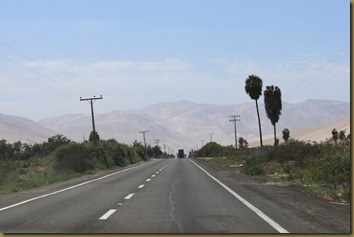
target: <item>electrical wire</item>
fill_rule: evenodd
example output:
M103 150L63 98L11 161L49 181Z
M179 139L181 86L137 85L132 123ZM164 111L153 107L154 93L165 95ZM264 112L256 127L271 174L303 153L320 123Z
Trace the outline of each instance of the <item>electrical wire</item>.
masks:
M0 42L0 43L20 56L25 59L29 62L35 65L48 73L53 76L61 80L65 81L65 83L61 83L60 81L55 80L43 75L44 74L39 74L39 73L29 69L8 58L3 56L3 57L19 66L36 74L43 78L48 80L55 84L66 87L70 88L76 91L79 90L88 95L93 93L91 92L80 87L80 86L68 81L64 78L55 74L46 68L40 65L34 60L25 55L12 47L1 41Z
M1 44L12 51L26 60L44 71L52 76L49 77L37 71L30 69L15 61L5 56L1 55L0 56L10 62L27 71L30 71L31 73L36 75L43 79L49 80L53 84L57 87L50 86L46 83L42 83L35 80L33 78L27 77L27 79L31 81L31 84L35 85L39 85L53 90L61 92L74 97L79 96L75 93L69 91L76 91L74 92L80 91L84 94L89 96L94 94L93 92L83 88L80 86L72 82L69 82L66 78L59 76L46 68L39 64L34 60L15 49L7 44L0 40L0 44ZM11 69L10 69L3 66L1 67L15 74L20 74L19 72L15 72ZM102 104L106 109L111 110L111 108L109 108L103 104ZM59 81L51 78L51 77L59 79Z
M293 87L294 89L287 93L286 98L287 102L288 101L294 97L295 96L296 96L304 90L308 88L308 86L313 84L313 83L317 82L317 80L323 73L328 71L333 68L336 64L332 64L332 66L326 69L322 70L319 69L321 69L328 65L331 62L347 48L350 44L351 43L348 43L334 55L328 60L324 63L318 67L316 68L316 72L313 73L300 82L300 83L297 87ZM349 53L347 53L338 60L335 62L337 63L341 62L348 54ZM321 73L312 79L311 78L318 73ZM310 82L309 79L311 79Z

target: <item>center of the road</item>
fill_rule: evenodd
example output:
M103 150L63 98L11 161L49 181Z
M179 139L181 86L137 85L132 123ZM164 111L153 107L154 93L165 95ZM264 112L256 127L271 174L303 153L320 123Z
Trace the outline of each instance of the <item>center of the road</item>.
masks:
M106 220L118 210L116 209L111 209L108 211L103 215L98 219L100 220ZM172 160L165 165L158 170L160 171L155 172L152 176L151 174L151 178L154 178L160 173L169 165ZM135 194L136 193L130 193L123 199L126 200L126 201L131 199ZM138 189L141 189L147 184L145 183L138 186ZM147 182L151 181L150 177L148 180L147 178L145 182ZM123 203L119 203L118 207L119 206L123 205Z

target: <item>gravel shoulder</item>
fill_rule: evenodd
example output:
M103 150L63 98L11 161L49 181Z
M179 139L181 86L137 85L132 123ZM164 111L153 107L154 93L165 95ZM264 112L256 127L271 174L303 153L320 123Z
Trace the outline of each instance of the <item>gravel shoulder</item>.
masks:
M222 168L203 159L192 159L206 169L214 176L233 190L280 224L287 227L287 230L291 233L351 233L351 205L346 205L338 203L319 197L308 194L294 187L279 183L267 183L253 179L253 178L236 172L232 169L228 168Z

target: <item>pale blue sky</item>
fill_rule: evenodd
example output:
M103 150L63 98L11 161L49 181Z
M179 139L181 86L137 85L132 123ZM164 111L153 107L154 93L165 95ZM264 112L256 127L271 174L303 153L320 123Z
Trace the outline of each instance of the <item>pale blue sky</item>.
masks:
M350 100L350 67L349 63L350 17L349 1L339 0L158 0L80 0L21 0L2 0L0 4L0 76L1 88L0 113L23 116L35 120L62 114L79 113L89 113L89 106L79 101L79 96L86 97L102 95L104 99L95 103L95 110L100 113L116 110L138 109L158 102L188 100L199 103L227 104L252 102L244 90L244 81L251 73L262 77L264 86L274 84L281 88L284 102L295 102L307 99Z

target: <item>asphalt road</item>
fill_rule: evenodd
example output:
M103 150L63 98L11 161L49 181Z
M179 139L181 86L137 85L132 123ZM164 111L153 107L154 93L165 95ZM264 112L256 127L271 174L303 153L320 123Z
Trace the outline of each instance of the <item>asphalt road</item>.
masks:
M155 160L114 172L79 179L26 192L0 197L0 232L5 233L288 233L350 233L350 207L331 204L325 201L310 197L288 187L272 187L259 184L241 176L235 176L231 172L216 169L199 160L181 159ZM315 207L313 212L302 201L308 202L308 198L317 202L310 207ZM305 196L297 205L292 200L296 195ZM323 217L327 212L332 215ZM284 202L284 198L291 199Z

